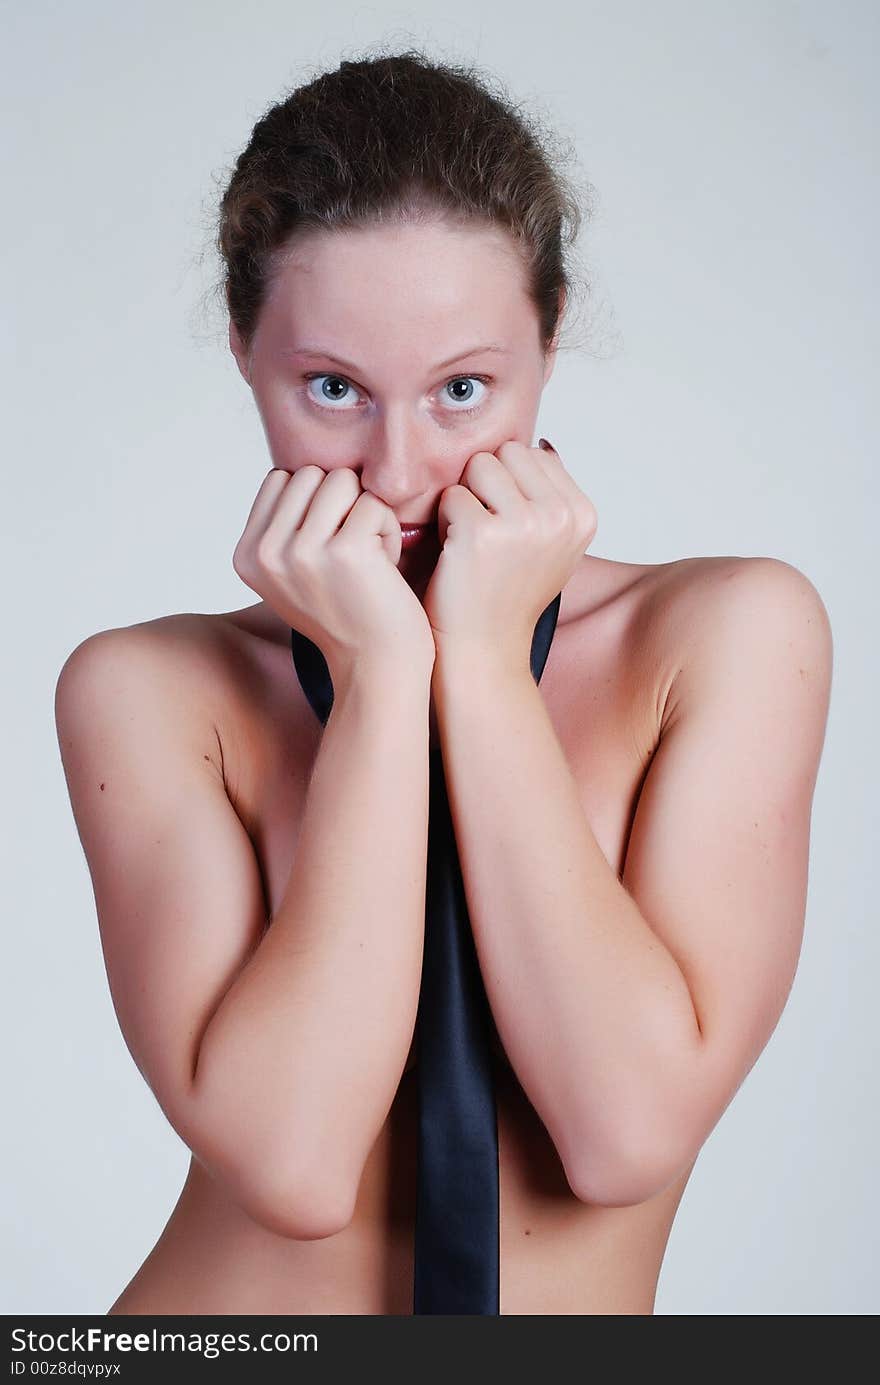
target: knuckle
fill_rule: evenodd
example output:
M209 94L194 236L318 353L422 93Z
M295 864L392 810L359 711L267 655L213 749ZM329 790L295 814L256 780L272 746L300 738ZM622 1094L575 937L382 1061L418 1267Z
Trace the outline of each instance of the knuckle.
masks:
M269 574L274 573L280 565L280 556L277 544L268 538L266 533L257 542L255 549L255 557L258 567Z

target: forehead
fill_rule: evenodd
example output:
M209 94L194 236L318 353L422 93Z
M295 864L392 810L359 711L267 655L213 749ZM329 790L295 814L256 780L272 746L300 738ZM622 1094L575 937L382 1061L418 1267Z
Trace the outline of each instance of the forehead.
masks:
M474 332L473 340L494 340L530 348L537 339L537 312L528 296L524 263L512 238L499 228L432 223L396 223L356 230L311 232L297 239L276 263L276 272L261 318L261 328L277 340L315 332L339 349L362 350L381 340L383 356L399 351L411 364L413 351L423 342L433 361L442 355L445 344L453 350Z

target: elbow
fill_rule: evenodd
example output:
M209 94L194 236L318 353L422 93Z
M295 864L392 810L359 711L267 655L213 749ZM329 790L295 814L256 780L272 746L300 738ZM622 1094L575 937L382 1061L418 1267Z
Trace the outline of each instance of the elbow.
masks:
M198 1134L190 1129L186 1133L186 1142L223 1193L256 1223L276 1235L293 1240L318 1240L338 1234L348 1226L354 1214L358 1189L342 1185L342 1180L333 1178L326 1166L309 1175L288 1156L284 1161L250 1145L245 1154L240 1146L233 1149L227 1140L208 1139L203 1128Z
M577 1141L577 1153L563 1160L567 1181L574 1195L584 1203L612 1207L634 1206L648 1201L666 1190L688 1165L689 1161L677 1148L673 1154L671 1146L642 1131L635 1139L617 1139L612 1147L600 1153L587 1141Z
M325 1179L297 1177L295 1171L274 1174L260 1170L237 1180L237 1201L253 1220L275 1234L288 1239L308 1241L327 1238L340 1233L349 1225L354 1214L356 1199L347 1189L341 1193Z
M198 1091L182 1113L175 1109L174 1127L225 1195L256 1223L276 1235L293 1240L319 1240L343 1232L354 1216L359 1183L322 1152L289 1131L282 1136L275 1123L267 1134L264 1122L242 1120L240 1112L233 1111L225 1091L220 1101L205 1079L205 1065L202 1061Z

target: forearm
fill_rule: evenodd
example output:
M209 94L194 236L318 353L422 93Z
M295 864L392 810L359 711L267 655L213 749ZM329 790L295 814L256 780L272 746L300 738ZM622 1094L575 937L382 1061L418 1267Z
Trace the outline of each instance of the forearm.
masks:
M539 690L527 667L514 673L486 656L458 658L448 653L435 663L434 681L445 770L473 932L488 997L501 1040L527 1094L554 1141L573 1187L599 1189L625 1161L624 1153L663 1147L699 1055L700 1037L690 993L681 970L606 860L587 821L576 785Z
M266 934L210 1021L201 1048L195 1086L233 1139L247 1142L239 1157L282 1187L330 1188L354 1196L367 1155L387 1115L402 1073L415 1024L423 948L428 798L428 722L430 671L392 669L334 680L334 703L316 757L288 885Z

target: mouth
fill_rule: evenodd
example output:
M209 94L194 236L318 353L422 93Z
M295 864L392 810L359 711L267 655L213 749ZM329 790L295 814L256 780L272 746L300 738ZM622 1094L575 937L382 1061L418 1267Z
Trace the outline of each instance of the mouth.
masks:
M405 552L414 548L420 548L432 539L436 542L438 534L438 527L436 523L419 525L401 524L402 548Z

